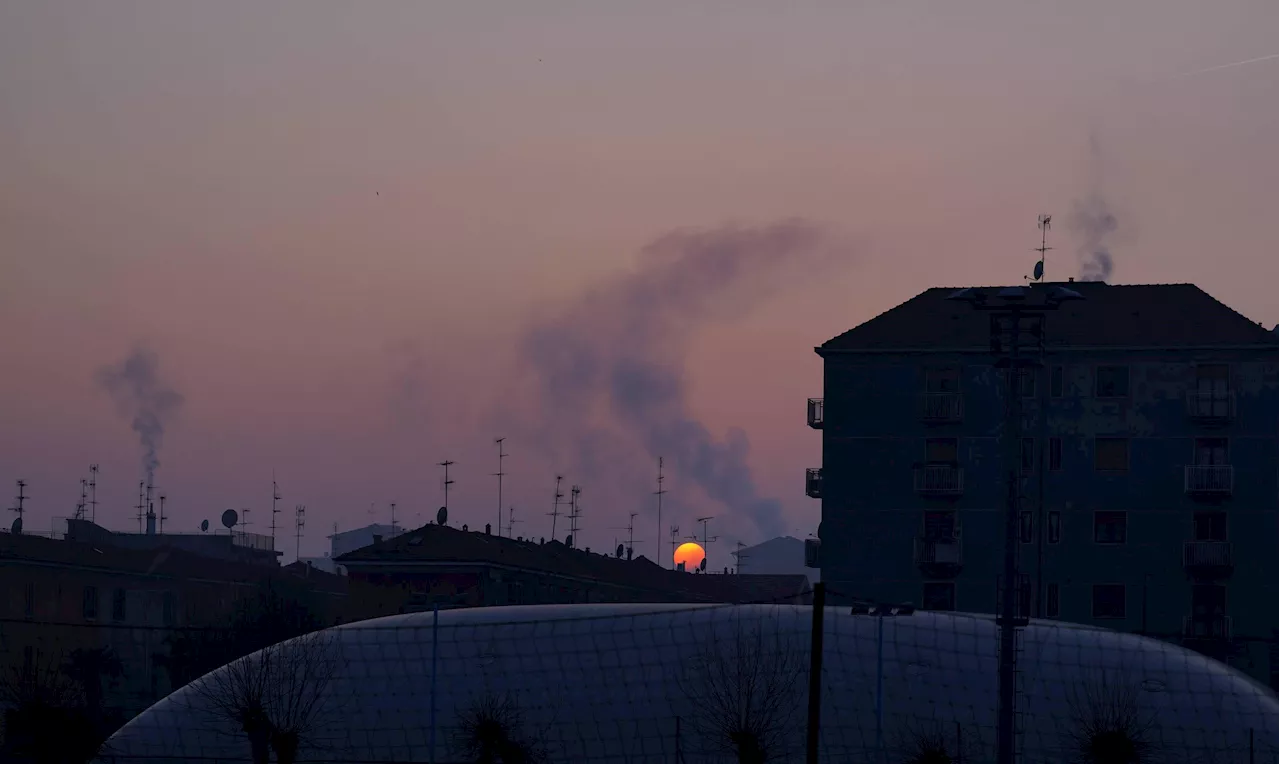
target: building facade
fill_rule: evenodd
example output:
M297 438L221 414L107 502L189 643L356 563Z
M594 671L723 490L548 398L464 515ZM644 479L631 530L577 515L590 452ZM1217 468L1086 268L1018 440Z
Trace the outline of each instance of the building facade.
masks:
M994 367L987 316L947 298L955 289L932 289L817 348L824 361L824 397L809 403L809 424L822 432L823 464L806 475L806 492L822 501L820 568L832 592L941 610L996 612L1002 561L1008 466L1020 475L1018 610L1027 617L1067 620L1177 641L1230 663L1261 681L1276 687L1277 595L1277 337L1190 285L1112 286L1101 283L1070 284L1084 299L1048 313L1039 365L1017 374L1022 420L1016 438L1006 424L1007 371ZM1051 284L1027 289L1030 299Z

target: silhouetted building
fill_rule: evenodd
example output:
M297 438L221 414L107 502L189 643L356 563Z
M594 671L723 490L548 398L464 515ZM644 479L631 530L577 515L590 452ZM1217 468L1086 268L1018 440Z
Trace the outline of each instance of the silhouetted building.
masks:
M736 570L739 574L804 575L813 583L818 579L818 571L805 567L805 544L803 540L788 536L781 536L753 546L740 548L734 555L737 562Z
M102 546L136 550L180 549L208 558L225 560L276 567L281 553L275 550L274 540L270 535L223 529L212 529L207 532L175 533L151 532L143 533L127 533L109 530L86 520L67 518L65 540Z
M330 551L326 556L301 558L301 561L311 565L315 568L326 572L345 575L345 569L336 563L338 557L374 543L400 535L406 529L398 524L393 525L373 524L364 527L341 532L336 532L330 536Z
M1085 297L1047 315L1042 365L1021 375L1022 438L1018 446L1022 486L1019 610L1030 617L1058 618L1180 641L1276 686L1277 565L1277 336L1189 284L1112 286L1099 282L1069 284ZM1005 371L993 368L989 316L948 298L956 289L935 287L816 348L824 363L824 398L809 401L809 425L822 431L823 464L806 475L806 493L822 501L819 564L831 590L879 600L912 602L926 609L995 612L1004 536L1006 455L1000 437L1005 422Z
M540 543L429 524L338 557L352 580L406 592L406 611L479 606L607 602L630 603L695 602L743 603L750 602L806 602L812 590L804 574L773 576L691 574L665 569L642 556L628 560L568 547L557 541Z

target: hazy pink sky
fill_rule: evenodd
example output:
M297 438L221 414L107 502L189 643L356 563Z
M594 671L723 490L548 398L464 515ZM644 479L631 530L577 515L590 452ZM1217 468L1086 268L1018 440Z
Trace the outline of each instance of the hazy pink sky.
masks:
M778 498L793 536L815 530L819 503L803 496L803 467L820 463L820 436L804 427L804 398L822 393L821 364L811 347L934 284L1017 283L1032 265L1038 212L1066 217L1074 200L1098 191L1118 214L1114 282L1192 282L1267 327L1277 322L1277 67L1274 59L1193 75L1194 71L1275 53L1276 3L1224 2L620 3L52 2L0 3L0 488L27 479L32 530L72 513L88 464L101 463L99 521L130 530L141 463L138 441L93 376L143 343L160 357L160 374L186 401L167 426L157 482L170 497L169 529L193 530L228 507L253 507L251 530L264 531L274 468L288 506L308 505L303 554L326 549L324 534L386 518L392 500L405 521L427 520L441 501L438 461L455 459L452 516L477 528L496 515L494 436L509 436L507 502L517 507L517 534L549 535L554 474L584 485L584 544L607 547L636 510L640 553L653 553L652 499L632 484L653 471L652 455L618 426L608 448L582 449L584 417L557 423L541 412L516 345L538 317L556 317L597 286L623 277L646 244L673 230L765 226L794 215L818 222L840 243L844 265L818 279L778 269L776 294L741 313L715 314L659 342L684 375L691 411L718 438L741 426L761 496ZM761 540L735 509L708 502L673 463L670 498L683 536L697 513L714 514L711 567L727 565L725 540ZM1078 274L1070 231L1052 232L1049 277ZM599 461L588 478L574 444Z

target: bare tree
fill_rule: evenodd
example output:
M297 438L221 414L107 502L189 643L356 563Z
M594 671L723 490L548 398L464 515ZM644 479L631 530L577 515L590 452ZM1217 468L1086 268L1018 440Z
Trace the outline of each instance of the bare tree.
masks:
M543 764L548 761L548 753L540 736L526 734L523 715L519 706L511 695L504 693L486 692L460 712L454 736L455 749L468 761L477 764Z
M294 764L301 746L316 743L315 734L331 721L338 701L330 691L331 682L340 667L340 649L332 632L320 631L267 647L253 654L242 657L196 681L192 690L205 712L236 725L248 736L254 764L267 764L273 751L279 764Z
M959 741L957 736L947 734L941 724L935 720L909 722L897 736L894 747L895 753L894 760L906 764L950 764L959 761Z
M1154 736L1154 714L1142 712L1137 684L1121 677L1109 676L1104 672L1074 688L1069 698L1070 722L1067 727L1067 735L1070 743L1068 755L1079 764L1145 764L1156 761L1159 753Z
M37 764L87 761L98 749L103 739L86 710L84 690L62 670L61 656L47 657L38 650L32 650L32 659L19 666L11 665L0 671L0 708L4 709L4 725L6 733L0 758L14 757L32 761Z
M796 641L778 634L766 635L760 627L746 628L738 623L730 639L705 645L686 672L678 680L683 693L695 703L690 726L715 749L734 756L740 764L759 764L786 757L801 726L797 715L804 704L801 689L808 672L807 654Z

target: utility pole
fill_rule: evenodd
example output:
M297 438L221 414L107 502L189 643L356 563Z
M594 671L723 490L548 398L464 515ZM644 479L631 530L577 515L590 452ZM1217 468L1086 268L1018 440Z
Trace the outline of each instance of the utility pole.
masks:
M658 534L656 537L656 545L658 548L658 557L661 557L660 547L662 534L662 510L663 496L666 492L663 487L664 478L663 471L663 457L659 456L658 462L657 489L655 493L657 500L657 510Z
M552 527L551 536L552 540L556 540L556 527L558 516L562 513L559 513L558 508L561 500L564 496L560 489L563 476L557 475L556 478L553 507L553 511L548 515L552 517Z
M443 506L447 514L448 504L448 496L450 488L454 481L450 480L449 475L449 467L455 463L447 459L437 464L444 469L443 485L444 501Z
M504 474L503 461L507 455L503 449L503 444L506 438L504 437L495 438L495 442L498 447L498 470L495 474L498 480L498 516L497 531L500 537L502 533L503 482Z
M1062 302L1084 299L1079 293L1063 287L1054 287L1041 301L1027 302L1036 290L1010 286L992 295L978 289L961 289L947 299L970 303L975 310L988 313L990 318L990 345L996 369L1003 370L1006 378L1006 407L1002 436L1005 440L1006 505L1003 571L997 620L1000 630L997 764L1014 764L1016 758L1017 630L1027 622L1028 613L1021 611L1018 558L1021 497L1022 376L1040 365L1044 347L1045 314L1058 308Z
M97 475L99 471L99 464L91 464L89 468L90 474L89 488L90 490L90 521L96 523L96 509L97 503L96 499Z

